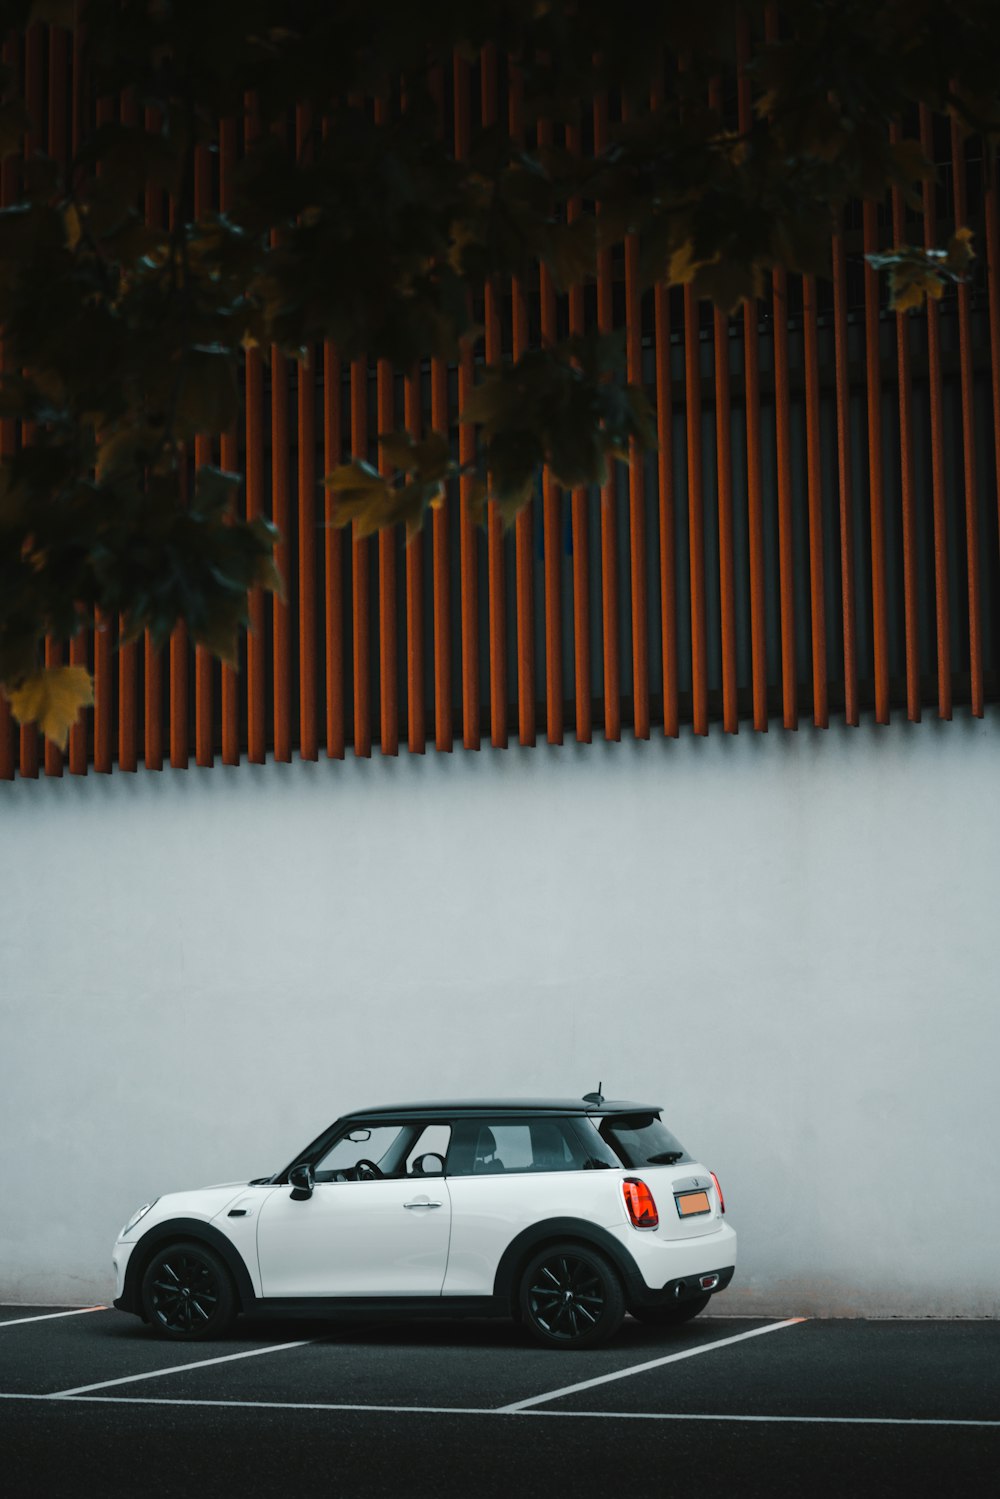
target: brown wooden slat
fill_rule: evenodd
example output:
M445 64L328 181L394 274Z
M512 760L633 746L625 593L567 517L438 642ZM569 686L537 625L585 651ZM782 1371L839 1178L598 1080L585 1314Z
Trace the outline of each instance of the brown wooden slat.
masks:
M110 774L112 769L114 746L113 703L114 689L112 635L113 621L103 616L100 611L95 611L93 658L94 710L93 767L99 773ZM102 96L96 102L96 122L98 126L113 122L117 113L117 102L112 96Z
M971 313L971 286L963 281L958 284L959 361L962 419L962 435L969 640L970 703L973 716L982 717L984 713L979 547L979 531L975 445L974 388ZM953 174L953 201L956 227L967 224L965 152L963 138L955 113L951 116L951 150Z
M636 738L648 739L650 735L648 640L648 598L646 548L644 457L636 442L630 442L628 476L631 591L632 670L633 680L633 730ZM625 241L626 364L628 382L643 388L642 317L638 236L630 234ZM623 106L623 121L630 117Z
M849 725L858 726L859 708L856 657L855 580L850 429L850 401L846 266L843 236L839 231L832 238L832 261L834 308L834 329L840 559L842 614L843 670L845 697L845 718Z
M271 499L272 519L279 533L274 552L276 566L288 593L291 583L291 548L289 538L291 513L289 433L289 370L287 357L275 346L271 348ZM280 763L291 760L291 616L288 599L275 592L272 596L272 670L274 759Z
M6 700L0 692L0 779L13 780L19 757L20 733ZM17 161L12 152L0 162L0 206L7 207L15 200L17 193ZM0 461L13 457L17 447L17 432L15 420L3 416L0 420ZM13 69L17 67L18 55L16 40L12 38L3 44L2 55L5 66ZM9 364L0 342L0 370L6 370ZM82 725L75 729L79 735Z
M911 318L905 310L896 313L897 378L900 432L900 483L903 561L904 623L907 705L907 718L915 723L921 718L919 649L917 599L912 392L910 346ZM898 186L891 190L893 241L897 245L908 243L902 191ZM893 141L898 142L901 137L899 125L892 128Z
M354 681L354 754L363 757L370 756L372 747L371 696L369 541L359 534L358 522L352 522L352 605ZM356 359L350 364L351 447L354 459L365 460L367 456L368 434L367 400L368 368L366 360Z
M71 114L70 149L74 153L78 150L85 125L86 93L82 55L82 29L78 24L72 32L71 43L72 66L71 73ZM86 775L88 767L88 748L89 730L88 715L82 713L70 728L68 746L68 763L71 774ZM79 631L70 642L69 661L71 665L88 667L88 648L90 629L87 625Z
M547 466L542 474L542 503L546 697L546 736L548 744L562 744L564 735L562 675L561 537L561 492ZM557 338L557 313L555 289L550 271L544 263L539 264L540 331L543 345L553 344ZM551 147L553 140L551 121L543 120L537 124L538 148Z
M316 619L316 559L317 513L315 410L314 349L310 349L307 357L297 360L297 423L298 582L299 702L299 754L303 760L316 760L318 756Z
M523 746L534 745L536 740L536 718L534 644L533 551L532 543L533 504L529 504L517 515L515 523L515 573L519 743ZM512 352L515 363L526 351L528 346L528 310L524 289L516 279L512 286ZM516 67L511 70L509 82L509 127L512 140L523 144L523 82Z
M25 101L30 123L24 139L24 156L27 161L37 149L43 149L44 141L41 126L45 118L44 97L44 60L43 55L44 35L42 26L36 23L26 29L24 48L24 79ZM39 776L41 741L42 737L38 725L32 722L21 724L19 738L19 769L22 777L35 779ZM21 422L21 447L28 447L34 441L34 424ZM47 659L49 642L45 640L45 655Z
M687 492L688 511L693 731L697 735L708 734L708 699L705 579L704 566L704 510L701 435L701 398L699 304L690 285L684 286L684 331Z
M263 406L263 365L261 349L254 347L246 350L244 420L246 519L252 520L263 514L265 488ZM258 586L251 589L248 595L248 611L247 660L248 758L251 763L264 763L266 756L266 669L265 602L263 590ZM251 149L259 133L256 102L251 95L246 97L244 119L244 147Z
M132 772L137 771L138 757L138 647L136 641L124 639L125 620L119 616L119 647L117 655L118 680L118 765L120 770ZM127 90L121 101L121 120L124 125L135 126L138 121L138 108L133 90Z
M333 524L333 492L324 489L324 585L325 695L325 719L326 753L329 758L344 758L346 731L345 725L343 549L343 532ZM323 347L323 418L324 468L328 475L342 460L341 377L340 364L332 344L328 340Z
M397 675L398 671L398 648L396 614L397 575L396 558L397 529L393 527L379 532L379 641L380 663L380 746L383 754L398 755L399 735L399 721ZM389 434L394 428L393 370L388 361L379 360L377 368L377 410L379 434ZM384 465L386 471L391 471L391 465Z
M986 166L985 216L986 228L986 262L989 312L989 332L994 448L994 474L997 497L998 529L1000 533L1000 229L996 172L995 166Z
M240 758L239 694L240 690L239 674L234 666L222 663L220 672L222 760L225 765L237 765ZM219 124L219 211L226 214L231 210L233 197L233 183L237 154L237 122L228 117ZM239 433L235 425L229 432L222 434L220 441L220 464L226 472L240 472Z
M788 335L788 293L787 274L782 267L772 273L772 338L775 390L776 467L778 514L780 620L783 725L787 729L796 729L798 725L794 601L794 559L792 505L791 430Z
M934 547L938 696L938 716L944 720L952 717L951 652L949 594L947 497L945 485L945 451L940 320L940 312L936 301L928 298L926 312L928 355L931 454L931 483ZM924 181L922 195L925 248L935 248L937 240L935 185L932 181ZM933 161L933 119L928 107L920 106L920 139L925 155Z
M214 659L211 652L202 645L195 646L195 736L196 764L201 767L211 766L214 760L213 691ZM209 215L212 207L211 157L207 145L199 145L194 151L194 213L197 220ZM194 463L196 473L203 466L211 465L213 461L213 445L209 434L197 434L194 440Z
M478 596L476 558L476 527L470 512L469 497L471 478L463 475L459 482L461 662L462 668L463 742L465 749L480 749L480 734L478 636ZM453 136L456 158L461 159L467 155L470 142L470 71L468 62L456 53L453 63L454 112ZM473 352L469 345L461 350L458 374L458 403L460 412L473 386ZM463 467L475 459L475 435L472 427L462 424L459 428L459 459Z
M654 328L655 332L658 492L659 514L659 551L661 610L661 643L663 668L664 734L676 738L679 730L677 671L675 519L674 514L672 390L670 364L669 291L665 285L657 284L654 290Z
M618 598L615 477L613 468L607 482L601 487L601 581L604 671L604 711L606 740L617 741L621 736L620 661ZM598 328L601 333L611 333L614 324L613 305L613 269L611 249L599 251L597 273L597 308ZM608 101L606 95L599 93L594 104L594 147L596 155L602 153L608 146Z
M760 434L758 311L756 299L750 298L743 305L745 401L747 464L748 545L749 555L753 723L756 731L766 731L768 726L765 597L766 582L763 531L763 495ZM753 116L750 64L750 31L748 19L742 18L738 33L738 127L743 134L750 129Z
M737 673L733 534L731 429L732 419L729 356L729 316L716 308L713 315L717 499L719 544L720 630L724 731L738 733ZM723 107L721 80L713 79L709 88L709 105L722 116Z
M162 684L162 654L147 630L143 639L143 760L146 770L161 770L163 763ZM148 226L161 226L163 219L162 192L147 185L145 196L145 218ZM153 133L159 128L159 116L157 111L148 108L143 116L146 131Z
M881 380L879 342L879 277L866 258L864 264L864 306L870 527L871 531L871 582L873 653L876 723L885 724L890 720L888 643L882 441L881 430ZM877 204L872 200L865 200L862 207L864 252L866 257L878 251Z
M418 532L405 547L406 593L407 709L407 745L411 753L424 753L426 748L426 720L424 690L423 554L423 537ZM414 440L419 439L422 425L422 410L420 372L418 367L406 379L404 385L404 423Z
M501 517L496 502L489 501L487 507L487 554L491 744L496 748L506 747L508 743L504 557L504 541ZM485 357L487 367L499 363L501 356L501 314L496 284L490 279L484 288L484 323ZM483 50L481 68L481 124L487 129L497 124L497 57L495 44L489 43Z
M450 752L453 747L453 721L451 695L450 581L448 555L449 503L446 497L434 509L432 527L435 735L435 746L439 751ZM433 430L449 432L448 393L448 371L443 359L432 359L431 364L431 419Z
M67 111L68 59L68 33L64 28L52 25L49 29L47 99L47 152L64 170L68 157L68 136L69 124ZM59 746L46 738L44 745L44 767L46 775L58 777L63 774L63 754ZM45 646L45 663L51 667L62 665L64 660L63 643L47 638ZM0 740L4 731L0 724Z
M813 722L818 727L828 727L828 705L823 528L822 461L818 340L818 318L815 277L803 276L803 311L807 489L813 713Z
M571 501L574 645L575 734L578 742L589 743L592 737L592 712L590 634L587 490L581 487L572 491ZM584 293L583 286L575 286L569 292L569 331L572 336L582 334L585 327ZM578 126L566 126L566 147L572 154L580 151L580 132ZM567 216L569 222L575 222L582 214L582 204L577 198L568 203Z

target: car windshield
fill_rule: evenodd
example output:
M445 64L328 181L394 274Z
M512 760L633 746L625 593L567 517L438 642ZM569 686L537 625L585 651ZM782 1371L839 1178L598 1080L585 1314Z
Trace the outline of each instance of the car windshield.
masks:
M656 1165L669 1165L692 1159L655 1113L630 1115L614 1115L605 1117L600 1124L600 1135L611 1147L624 1166L632 1168Z

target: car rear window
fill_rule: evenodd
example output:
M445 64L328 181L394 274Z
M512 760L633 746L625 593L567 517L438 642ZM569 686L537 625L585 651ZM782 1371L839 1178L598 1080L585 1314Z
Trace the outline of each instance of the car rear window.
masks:
M677 1139L654 1113L606 1116L601 1122L599 1132L624 1166L632 1168L673 1164L692 1159Z

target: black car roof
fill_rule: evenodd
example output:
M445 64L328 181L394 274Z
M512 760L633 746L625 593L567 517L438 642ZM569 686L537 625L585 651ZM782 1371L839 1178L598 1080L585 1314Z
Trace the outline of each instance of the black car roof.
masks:
M535 1116L542 1114L575 1115L622 1113L659 1113L661 1105L621 1100L606 1100L599 1105L580 1099L505 1099L429 1101L376 1106L371 1108L351 1110L342 1118L372 1120L378 1118L433 1118L482 1115Z

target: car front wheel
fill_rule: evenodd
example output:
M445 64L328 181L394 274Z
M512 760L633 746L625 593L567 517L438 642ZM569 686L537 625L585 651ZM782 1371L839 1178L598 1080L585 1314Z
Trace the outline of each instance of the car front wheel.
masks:
M556 1244L536 1254L527 1265L520 1281L519 1300L520 1319L538 1342L546 1346L568 1350L595 1347L608 1341L620 1329L626 1310L623 1288L617 1273L608 1260L597 1251L579 1244Z
M178 1241L157 1249L146 1268L141 1284L141 1298L144 1317L159 1335L176 1340L195 1340L220 1336L229 1328L237 1312L236 1294L228 1270L218 1255L202 1243Z

